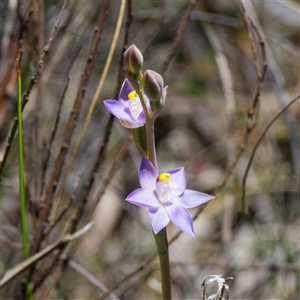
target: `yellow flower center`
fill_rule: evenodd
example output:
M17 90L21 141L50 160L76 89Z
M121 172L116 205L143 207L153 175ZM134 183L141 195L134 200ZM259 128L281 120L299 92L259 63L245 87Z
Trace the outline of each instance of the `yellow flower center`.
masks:
M128 95L129 100L130 99L134 99L138 97L138 96L135 90L131 91Z
M165 182L171 179L171 175L168 173L163 173L158 176L158 181L161 182Z

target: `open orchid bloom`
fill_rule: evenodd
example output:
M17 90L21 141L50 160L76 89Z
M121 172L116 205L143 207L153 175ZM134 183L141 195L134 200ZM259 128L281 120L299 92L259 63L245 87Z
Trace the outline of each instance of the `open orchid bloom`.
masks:
M126 201L139 206L148 208L149 216L152 227L155 234L167 226L170 220L183 231L192 236L194 236L193 222L187 208L192 208L200 205L214 198L214 197L204 193L186 189L186 178L184 168L178 168L159 175L152 164L147 158L142 157L139 174L139 179L141 187L135 190L127 196Z
M144 125L146 121L145 118L145 114L139 97L128 80L129 79L125 79L120 92L118 100L113 100L111 99L103 101L106 107L112 114L118 118L123 126L131 129L140 127ZM146 94L142 94L149 112L151 114L152 112L150 108L150 102ZM167 94L167 87L164 87L162 91L162 106L164 105Z
M120 91L119 100L104 100L104 104L109 111L115 116L119 119L122 125L127 128L135 128L143 126L145 122L145 116L141 102L137 94L130 83L126 78Z

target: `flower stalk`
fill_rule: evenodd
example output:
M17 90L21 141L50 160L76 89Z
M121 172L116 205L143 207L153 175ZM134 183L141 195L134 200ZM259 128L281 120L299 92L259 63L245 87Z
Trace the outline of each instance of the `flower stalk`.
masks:
M162 294L163 300L172 300L171 291L170 269L168 243L166 227L165 227L156 234L153 232L156 244L158 254L160 263ZM146 129L147 151L148 157L154 168L158 171L156 155L155 140L154 124L155 120L151 119L151 115L150 115L144 99L142 91L138 89L137 93L140 98L142 104L146 119L145 125Z
M166 227L164 227L161 231L154 235L155 240L160 263L161 279L163 300L172 300L171 291L170 268L169 260L169 256L168 245Z
M172 300L171 293L170 267L169 261L169 257L168 244L166 228L165 226L161 231L154 235L155 240L158 253L160 264L162 291L163 300ZM150 119L146 119L146 133L148 150L149 160L153 164L154 168L158 171L157 165L155 144L154 121Z

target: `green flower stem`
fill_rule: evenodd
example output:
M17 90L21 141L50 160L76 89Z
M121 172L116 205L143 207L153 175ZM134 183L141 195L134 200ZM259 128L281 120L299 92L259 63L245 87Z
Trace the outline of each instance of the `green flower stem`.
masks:
M25 194L24 166L24 162L23 157L24 157L23 150L23 143L22 112L22 93L21 76L20 71L18 66L17 70L18 90L18 127L19 157L19 178L20 200L21 222L22 241L23 255L24 259L28 259L29 255L28 245L27 232L26 207ZM26 295L26 299L31 299L31 292L30 285L27 280L25 284ZM16 62L19 63L19 56Z
M19 70L18 72L18 130L19 152L19 176L20 198L21 220L22 241L23 249L23 255L24 259L28 258L29 254L28 247L27 232L26 211L25 192L24 169L23 152L22 121L22 97L21 76Z
M134 128L133 131L134 137L136 142L139 147L139 149L142 155L145 156L149 157L148 153L147 144L146 135L146 131L145 126L141 126L143 127Z
M149 158L149 159L157 171L158 169L156 156L155 143L154 124L154 120L152 120L146 119L146 125L145 123L146 129L146 133L147 147Z
M159 257L160 264L161 276L162 290L163 300L172 300L171 291L170 270L169 257L167 235L166 228L163 228L161 231L154 235L155 240ZM151 115L149 113L146 105L141 91L137 91L139 96L145 113L146 119L146 133L147 147L148 157L151 162L157 171L158 170L156 156L155 142L154 123L155 120L151 119Z
M169 258L169 256L168 245L166 227L161 230L161 231L154 235L155 240L159 257L160 264L161 276L162 292L163 300L172 300L171 291L170 269Z

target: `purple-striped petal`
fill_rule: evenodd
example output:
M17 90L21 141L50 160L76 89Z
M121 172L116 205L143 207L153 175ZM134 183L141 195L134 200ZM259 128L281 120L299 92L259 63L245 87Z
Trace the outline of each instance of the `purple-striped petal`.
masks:
M185 172L183 167L172 170L171 170L167 172L171 175L170 184L170 185L172 189L172 198L174 198L182 194L185 190L187 184L186 179Z
M149 212L149 217L154 233L156 234L160 231L165 227L167 226L170 220L169 216L168 215L164 206L162 206L158 208L150 208L148 214Z
M139 174L139 178L140 184L144 189L155 190L156 188L156 181L158 174L156 170L150 161L150 160L145 157L142 157Z
M128 94L134 90L132 86L128 80L129 79L125 79L121 88L119 96L119 101L126 106L129 104L127 104L128 98Z
M133 204L138 206L150 208L157 207L161 206L161 204L153 191L145 190L147 189L138 188L129 194L125 200Z
M169 205L165 205L165 207L170 218L175 225L180 229L186 233L194 237L193 221L187 209L180 205L181 204L175 204L173 203Z
M180 198L180 203L186 208L193 208L201 205L216 197L207 194L192 190L190 190L186 189L182 196Z

